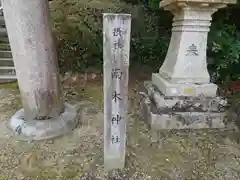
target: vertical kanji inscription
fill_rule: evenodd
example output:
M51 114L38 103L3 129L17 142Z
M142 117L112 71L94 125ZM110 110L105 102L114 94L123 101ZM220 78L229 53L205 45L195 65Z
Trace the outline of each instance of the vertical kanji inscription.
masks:
M124 168L125 162L125 153L126 131L127 114L128 98L128 77L129 61L130 41L131 19L131 15L127 14L114 14L108 13L103 15L103 45L104 49L103 53L104 65L104 166L106 171L113 169Z

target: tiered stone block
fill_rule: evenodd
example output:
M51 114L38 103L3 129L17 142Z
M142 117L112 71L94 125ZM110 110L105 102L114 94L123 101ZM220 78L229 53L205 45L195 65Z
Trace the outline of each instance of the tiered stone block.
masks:
M138 97L139 117L143 118L151 129L164 129L168 130L173 129L194 129L217 128L228 128L227 110L229 106L226 99L219 97L213 97L199 96L195 97L185 96L167 96L163 95L155 85L150 82L145 82L139 90Z

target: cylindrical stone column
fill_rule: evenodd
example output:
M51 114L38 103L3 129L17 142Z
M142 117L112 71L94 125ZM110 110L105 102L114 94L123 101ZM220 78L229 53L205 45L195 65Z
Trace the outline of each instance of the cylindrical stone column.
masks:
M24 110L24 116L26 120L38 118L43 119L47 117L57 117L63 110L63 103L61 99L57 59L57 55L49 19L49 9L48 0L2 0L4 15L11 48L19 86L22 98Z
M58 58L53 36L51 27L48 0L2 0L5 21L17 76L19 86L23 104L23 108L15 113L10 120L9 126L13 130L24 140L38 140L47 139L65 134L77 126L76 115L76 111L75 107L63 102L61 95L60 83L57 62Z

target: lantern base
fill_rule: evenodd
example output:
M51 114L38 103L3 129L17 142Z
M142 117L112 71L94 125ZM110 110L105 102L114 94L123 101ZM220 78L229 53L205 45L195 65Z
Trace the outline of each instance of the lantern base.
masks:
M202 84L194 83L171 83L167 80L163 78L160 74L156 73L153 73L152 76L152 81L155 86L157 86L160 91L166 96L189 96L196 97L202 95L206 96L207 97L215 97L217 93L218 86L216 84L212 83L206 83Z

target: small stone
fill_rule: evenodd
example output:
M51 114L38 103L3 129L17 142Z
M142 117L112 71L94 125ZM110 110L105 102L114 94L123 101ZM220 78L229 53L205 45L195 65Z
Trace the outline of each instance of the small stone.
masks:
M92 79L95 79L96 78L96 74L94 73L92 73Z
M53 140L49 140L48 139L47 144L53 144Z
M32 143L34 141L32 140L28 140L28 143Z

